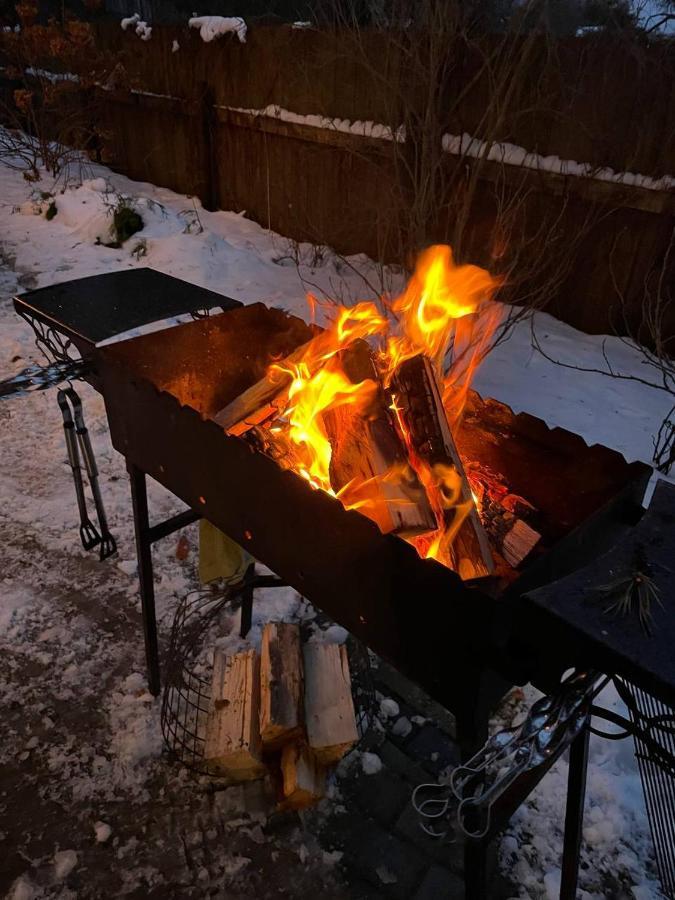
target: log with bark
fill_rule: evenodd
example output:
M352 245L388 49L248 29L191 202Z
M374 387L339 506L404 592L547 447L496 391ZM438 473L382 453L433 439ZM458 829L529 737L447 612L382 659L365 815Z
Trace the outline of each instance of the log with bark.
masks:
M471 505L469 511L453 540L450 550L452 558L448 561L463 579L482 577L493 573L494 565L487 537L478 515L463 465L455 444L442 400L442 394L431 362L425 356L419 355L401 363L392 381L391 389L404 418L410 441L416 454L429 466L440 464L454 469L461 481L461 502ZM456 511L451 508L446 511L447 525L451 524Z
M264 626L262 638L260 676L261 683L260 730L264 750L276 750L286 743L299 739L303 729L303 677L299 625L291 623L268 623Z

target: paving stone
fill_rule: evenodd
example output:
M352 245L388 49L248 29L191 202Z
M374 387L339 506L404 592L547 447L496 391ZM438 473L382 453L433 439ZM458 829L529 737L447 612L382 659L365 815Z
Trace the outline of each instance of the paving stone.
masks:
M375 672L375 681L378 688L384 695L396 694L395 699L402 701L413 710L412 714L422 715L430 719L451 737L456 738L456 727L455 716L431 698L420 688L387 663L381 659Z
M463 880L449 870L439 865L433 865L427 873L420 887L414 896L414 900L464 900L465 890Z
M453 843L453 834L445 839L436 839L424 833L420 825L420 816L410 803L403 811L395 823L394 830L400 837L411 843L426 855L429 859L448 867L459 874L463 871L463 838L460 834Z
M321 843L343 851L341 863L351 881L353 872L374 886L377 891L386 897L408 900L413 897L428 866L426 858L412 845L390 833L373 820L361 815L341 815L333 818L322 833ZM384 881L377 873L377 869L388 874Z
M411 793L410 785L398 774L383 766L381 771L372 775L367 775L354 766L340 784L340 789L344 798L352 801L381 824L388 825L394 822L410 799Z
M460 762L459 748L454 740L434 725L426 724L415 734L410 736L402 748L406 754L418 760L427 769L435 775L449 767L455 768Z
M400 748L387 739L378 748L377 752L380 756L385 766L400 775L411 787L411 791L420 784L426 783L432 780L428 771L426 770Z

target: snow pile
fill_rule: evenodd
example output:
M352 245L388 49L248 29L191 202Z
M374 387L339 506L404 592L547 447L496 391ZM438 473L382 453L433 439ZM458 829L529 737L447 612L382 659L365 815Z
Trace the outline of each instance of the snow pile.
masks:
M136 13L130 17L123 18L120 23L122 29L126 31L130 26L134 26L134 31L142 40L146 41L150 40L152 32L152 27L148 25L145 21L141 20L140 15Z
M189 27L195 28L199 29L201 39L205 42L210 42L223 35L229 33L235 33L241 43L246 43L247 26L243 18L237 17L207 16L196 16L189 19Z

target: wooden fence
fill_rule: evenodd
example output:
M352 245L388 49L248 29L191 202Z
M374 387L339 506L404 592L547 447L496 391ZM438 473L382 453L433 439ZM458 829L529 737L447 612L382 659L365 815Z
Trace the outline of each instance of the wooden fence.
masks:
M115 90L114 79L99 94L103 127L109 136L106 162L130 176L199 196L208 208L243 210L260 223L291 238L329 244L344 253L363 252L387 260L392 254L389 235L401 218L388 141L250 113L274 104L298 114L382 123L395 128L401 120L393 86L406 82L400 58L377 32L362 34L358 55L347 50L344 35L280 26L251 29L245 45L230 36L206 44L188 27L155 27L150 42L110 24L97 27L97 45L123 62L134 89ZM493 139L522 146L533 152L656 177L675 173L675 52L670 45L627 46L596 37L548 45L529 59L529 82L546 95L546 104L534 104L525 88L516 113L506 118ZM637 321L646 278L665 256L675 221L675 196L670 192L496 164L484 164L480 178L486 201L477 203L473 241L477 252L492 241L490 180L526 182L537 207L551 214L565 201L570 238L591 207L602 210L579 249L574 267L551 299L549 309L568 323L591 332L605 332L623 324L611 316L620 290L631 321ZM479 134L489 84L475 76L478 64L474 53L463 51L452 90L471 85L443 127L449 133ZM445 238L441 215L432 237ZM448 172L458 162L448 153ZM443 211L449 222L453 210Z

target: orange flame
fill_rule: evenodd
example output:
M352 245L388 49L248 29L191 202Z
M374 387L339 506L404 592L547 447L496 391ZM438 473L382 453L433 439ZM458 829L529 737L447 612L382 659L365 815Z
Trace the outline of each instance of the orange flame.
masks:
M379 523L381 519L382 487L386 482L388 503L399 484L410 474L409 466L393 466L383 475L351 481L336 492L331 484L331 461L333 451L323 418L325 413L346 405L367 419L379 386L373 378L354 383L343 370L341 352L355 341L373 339L381 344L376 360L383 385L388 389L398 367L406 360L423 353L430 359L443 386L443 399L450 422L455 424L461 415L473 373L488 347L501 315L498 305L488 303L500 283L486 271L472 265L455 265L450 246L438 245L423 252L403 294L390 304L381 299L389 314L384 316L372 302L361 302L350 308L336 307L328 328L310 344L300 364L279 364L271 367L291 378L287 404L275 424L274 433L288 451L282 463L297 472L313 486L338 497L346 508L358 509ZM421 556L452 564L452 543L473 502L464 500L460 476L453 467L438 465L430 467L415 453L405 422L405 414L393 396L391 408L407 449L410 465L424 486L438 524L437 530L411 539ZM313 313L318 301L312 296L307 298ZM449 359L452 363L445 379L442 372Z

